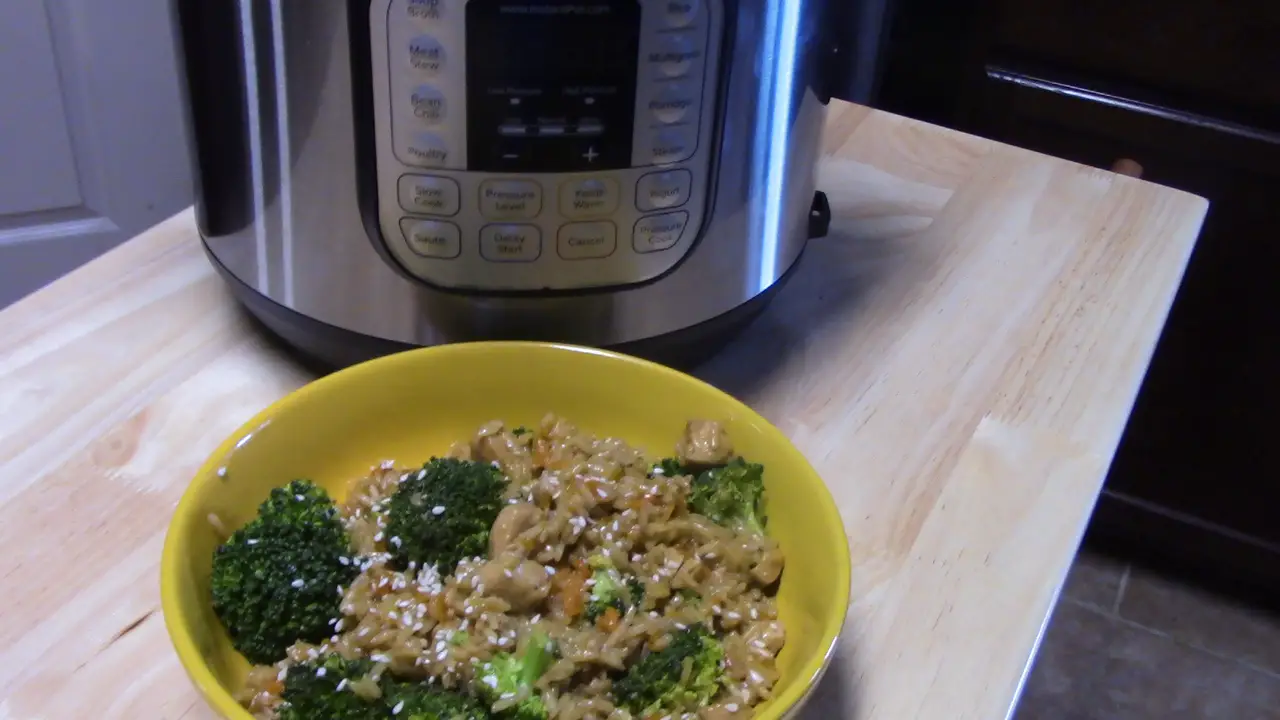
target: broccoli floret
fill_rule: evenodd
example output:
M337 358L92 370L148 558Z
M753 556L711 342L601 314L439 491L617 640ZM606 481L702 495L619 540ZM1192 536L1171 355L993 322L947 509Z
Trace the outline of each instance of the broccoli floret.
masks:
M662 475L668 477L673 477L691 474L691 469L688 467L677 458L664 458L654 465L650 472L650 476L657 475Z
M483 665L477 675L475 690L481 699L491 704L497 702L507 693L516 693L528 690L529 696L518 704L494 715L502 720L546 720L548 712L544 703L533 691L534 684L548 668L554 659L552 643L542 631L535 631L518 657L507 653L499 653Z
M388 502L388 519L386 532L391 541L391 553L401 568L412 562L438 565L441 575L451 573L460 559L486 555L490 530L504 504L503 496L507 483L501 471L487 463L446 458L432 458L422 469L404 479Z
M511 431L514 436L518 437L531 432L527 427L523 426L518 426Z
M384 693L386 707L397 720L490 720L493 716L483 704L468 695L441 689L422 683L409 683L393 682L387 684Z
M618 704L640 717L684 711L695 712L718 692L723 674L724 651L721 645L703 625L695 625L676 633L665 649L650 653L633 665L629 671L613 684L613 694Z
M747 462L739 456L725 465L700 472L694 479L688 503L692 511L705 516L719 524L740 531L764 534L765 530L763 465Z
M584 613L586 620L593 623L611 607L618 611L619 615L625 615L629 610L642 602L644 594L644 585L635 578L624 578L607 557L601 555L590 558L589 565L594 571L592 577L593 582Z
M252 663L269 664L284 658L287 647L298 641L318 642L329 635L331 620L340 616L338 587L348 585L359 572L353 564L343 564L340 559L349 554L349 537L340 522L333 502L323 489L305 480L295 480L286 487L276 488L260 507L256 518L237 531L214 552L211 575L212 606L230 636L234 647Z
M282 696L284 702L279 713L279 720L372 720L385 718L389 714L382 698L367 698L348 689L348 685L367 676L372 669L372 663L364 660L347 660L335 653L319 659L291 667L286 674Z

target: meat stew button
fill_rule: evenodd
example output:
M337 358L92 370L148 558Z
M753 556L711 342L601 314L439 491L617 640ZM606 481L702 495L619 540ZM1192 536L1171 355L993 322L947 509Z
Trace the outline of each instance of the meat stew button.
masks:
M561 258L568 260L595 259L608 257L616 250L617 238L616 226L611 222L586 222L567 224L561 227L558 233L557 251Z
M688 222L688 213L681 211L641 218L636 224L633 235L633 248L638 253L648 253L662 251L675 246L681 239Z

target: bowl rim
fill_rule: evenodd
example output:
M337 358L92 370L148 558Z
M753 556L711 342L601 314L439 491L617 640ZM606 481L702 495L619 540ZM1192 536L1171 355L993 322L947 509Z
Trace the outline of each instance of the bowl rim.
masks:
M564 343L529 341L475 341L417 348L375 358L310 381L276 400L235 429L207 457L190 481L175 509L166 532L160 563L161 607L168 636L187 675L211 708L230 720L252 720L252 716L236 701L229 689L218 680L196 646L195 640L179 618L185 615L176 589L178 576L195 518L193 506L200 479L212 476L231 450L247 437L296 404L358 376L381 373L384 369L401 363L415 363L420 356L466 355L502 351L585 354L631 365L681 383L696 383L725 401L750 420L785 439L784 453L819 481L818 512L848 538L839 510L822 477L786 434L738 398L694 376L648 360L613 351ZM804 661L798 671L798 681L773 698L769 714L759 716L756 720L776 720L788 716L809 698L834 656L848 611L851 571L849 547L847 541L834 548L838 614L822 618L820 651Z

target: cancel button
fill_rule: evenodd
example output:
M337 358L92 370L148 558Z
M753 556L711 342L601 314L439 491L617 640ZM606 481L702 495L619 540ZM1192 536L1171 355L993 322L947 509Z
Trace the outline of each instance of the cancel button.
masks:
M593 259L608 257L616 250L617 234L615 225L610 222L585 222L567 224L561 227L558 233L557 251L561 258L568 260Z
M503 224L485 226L480 233L480 249L483 259L493 262L533 262L541 255L541 237L539 228L531 225L518 225Z

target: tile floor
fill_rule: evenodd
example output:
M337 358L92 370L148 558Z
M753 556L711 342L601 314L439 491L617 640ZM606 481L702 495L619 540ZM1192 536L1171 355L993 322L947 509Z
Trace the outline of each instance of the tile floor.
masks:
M1085 549L1077 558L1053 615L1014 720L1280 720L1280 618L1235 601L1109 558Z

